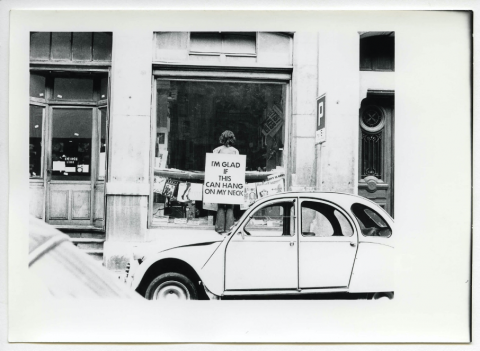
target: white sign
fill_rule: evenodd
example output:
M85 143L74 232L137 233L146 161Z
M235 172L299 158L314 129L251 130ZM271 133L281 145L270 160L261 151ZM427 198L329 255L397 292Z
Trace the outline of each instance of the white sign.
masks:
M317 99L317 116L316 139L315 143L322 143L326 141L326 130L325 132L326 126L326 96L325 94L318 98Z
M246 159L246 155L220 154L206 153L205 177L203 191L203 201L207 203L234 204L244 204L244 198L245 176Z

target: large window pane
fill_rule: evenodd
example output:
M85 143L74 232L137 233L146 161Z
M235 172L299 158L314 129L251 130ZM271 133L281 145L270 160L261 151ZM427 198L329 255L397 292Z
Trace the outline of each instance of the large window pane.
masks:
M44 107L38 106L30 105L29 142L29 169L30 177L42 177L42 149L43 127L43 115Z
M53 109L52 124L52 173L53 179L70 179L89 180L91 169L92 124L92 109L58 108Z
M54 87L54 99L61 99L63 100L68 99L89 100L93 100L93 79L89 78L55 78Z
M284 138L284 84L236 83L169 81L159 80L157 86L157 133L166 133L157 141L157 147L168 149L167 167L188 170L204 171L205 154L213 151L219 144L219 137L224 130L231 130L236 136L236 147L241 154L247 155L247 170L270 171L282 165ZM168 144L158 144L161 141Z
M175 178L175 174L178 170L203 172L205 168L205 155L219 146L219 136L226 130L231 130L236 136L235 146L241 154L246 155L246 171L271 171L283 166L283 148L285 137L285 84L165 80L159 79L157 83L157 106L154 168L160 172L162 168L177 169L169 171L168 176L172 180L173 194L167 196L163 193L165 178L155 176L153 203L153 224L170 223L200 225L213 225L216 220L216 208L201 202L201 196L193 201L187 202L180 199L186 185L185 180ZM192 187L200 186L204 179L200 176L188 180ZM243 212L237 204L234 208L234 216L237 220Z

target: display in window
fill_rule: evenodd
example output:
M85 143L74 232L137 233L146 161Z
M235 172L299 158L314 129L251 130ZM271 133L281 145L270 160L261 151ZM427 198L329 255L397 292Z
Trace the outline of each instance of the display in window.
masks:
M267 177L273 174L284 174L283 163L284 156L283 147L285 140L285 83L253 83L169 80L157 79L157 87L155 153L153 164L155 176L153 202L153 222L158 224L164 222L191 225L217 225L219 217L218 211L225 214L225 219L233 218L232 225L255 200L261 196L257 190L258 184L263 187L263 196L285 190L284 178L275 182ZM206 155L218 148L220 135L227 130L236 136L235 148L240 155L245 155L245 175L242 182L242 189L215 189L205 186L202 191L239 191L241 199L232 209L222 207L212 199L205 201L205 192L201 198L194 197L194 188L198 187L198 192L205 181L205 167ZM165 196L163 187L161 193L158 189L162 187L156 180L159 176L180 181L173 196ZM222 174L223 179L216 179L208 184L226 183L231 174ZM186 222L178 220L174 218L185 218Z

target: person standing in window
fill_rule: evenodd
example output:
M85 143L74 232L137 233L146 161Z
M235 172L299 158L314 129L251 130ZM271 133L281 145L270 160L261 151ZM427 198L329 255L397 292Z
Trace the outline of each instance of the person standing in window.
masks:
M234 224L234 216L233 212L234 208L232 204L218 204L217 216L216 221L215 229L219 234L224 233L228 231L230 227ZM236 140L233 132L226 130L220 135L219 141L222 145L214 149L213 153L238 155L239 151L233 146Z

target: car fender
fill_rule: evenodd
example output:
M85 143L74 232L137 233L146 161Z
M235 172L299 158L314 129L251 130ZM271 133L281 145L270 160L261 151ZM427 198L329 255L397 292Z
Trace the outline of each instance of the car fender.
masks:
M378 292L387 292L394 291L394 247L386 244L372 241L359 241L358 248L349 287L349 292L355 293Z
M225 282L225 254L227 245L231 238L231 237L223 241L218 247L209 259L202 268L201 275L203 284L207 287L209 291L218 296L222 296L224 292Z
M145 260L132 272L131 282L131 286L133 289L137 289L141 282L145 274L150 267L157 262L166 259L178 259L190 265L199 276L202 281L202 268L207 261L212 255L213 252L217 249L221 242L205 242L207 243L202 243L184 246L170 249L147 256Z

